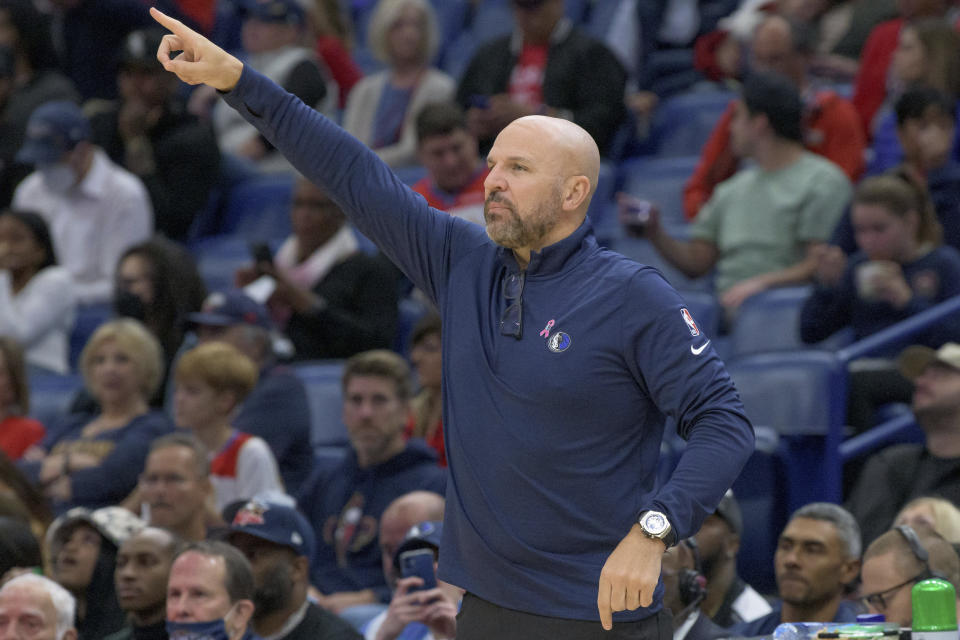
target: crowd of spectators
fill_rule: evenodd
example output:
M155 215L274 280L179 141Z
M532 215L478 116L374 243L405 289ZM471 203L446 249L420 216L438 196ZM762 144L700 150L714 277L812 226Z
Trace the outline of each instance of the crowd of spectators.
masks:
M447 584L421 591L423 578L401 574L400 554L427 548L439 562L446 479L440 353L455 335L394 265L351 226L339 203L298 174L261 134L208 87L190 88L162 69L155 56L162 35L140 0L0 0L0 581L0 638L34 608L39 636L69 640L157 640L179 631L228 638L352 639L453 638L460 594ZM796 341L820 346L844 330L862 340L960 295L960 3L943 0L667 0L456 0L167 0L157 5L220 43L364 142L435 208L483 226L485 153L502 127L523 115L544 114L575 121L594 137L614 178L631 153L645 153L671 97L700 92L728 96L675 198L682 205L671 215L638 193L598 196L590 218L615 251L619 240L637 236L655 258L692 279L705 278L721 319L717 341L734 330L746 301L783 286L808 288L796 313ZM862 433L876 424L876 407L894 401L910 407L924 443L893 445L870 456L849 485L844 505L811 502L776 524L745 517L731 491L695 535L669 550L663 561L664 604L673 611L675 640L768 635L781 621L848 621L867 609L909 627L909 590L890 591L934 572L960 587L960 483L960 328L956 316L851 366L847 426ZM252 240L228 230L229 203L239 187L279 175L290 184L284 231L255 241L230 268L234 288L210 287L204 240ZM754 527L775 539L775 591L761 593L737 573L741 541ZM300 373L318 362L337 365L339 406L319 408ZM47 382L79 379L62 389L55 413L40 413L31 397ZM345 430L336 447L316 447L317 423Z

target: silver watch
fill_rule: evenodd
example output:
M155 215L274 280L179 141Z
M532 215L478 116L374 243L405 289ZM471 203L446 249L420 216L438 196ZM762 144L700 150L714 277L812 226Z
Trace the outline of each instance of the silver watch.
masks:
M638 519L638 523L643 534L649 538L661 540L669 547L668 538L672 530L672 527L667 517L663 512L649 510L642 513Z

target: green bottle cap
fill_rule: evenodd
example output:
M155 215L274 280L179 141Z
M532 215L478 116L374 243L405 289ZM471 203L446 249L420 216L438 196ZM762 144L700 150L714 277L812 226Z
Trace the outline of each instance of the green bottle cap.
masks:
M911 591L913 619L912 627L914 632L921 631L938 631L957 630L956 601L956 595L954 587L947 581L935 578L922 581L914 585Z

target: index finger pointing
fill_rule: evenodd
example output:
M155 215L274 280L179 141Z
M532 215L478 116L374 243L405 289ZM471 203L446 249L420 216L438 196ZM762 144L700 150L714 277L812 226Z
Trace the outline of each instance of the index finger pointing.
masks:
M610 604L611 590L611 586L607 578L601 577L599 584L598 597L598 609L602 626L606 630L612 629L612 612Z
M175 34L182 35L182 30L187 29L180 21L168 16L154 7L150 7L149 11L151 16L159 23Z

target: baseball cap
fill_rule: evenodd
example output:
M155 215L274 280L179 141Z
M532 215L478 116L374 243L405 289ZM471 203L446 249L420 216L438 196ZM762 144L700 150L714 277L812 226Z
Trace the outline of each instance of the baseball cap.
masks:
M734 533L738 534L742 534L743 527L742 512L732 490L728 489L722 498L715 511L715 515L723 519Z
M120 66L126 68L133 67L146 70L163 70L162 66L157 58L157 52L165 32L161 29L148 28L131 32L124 41L120 53Z
M33 111L28 121L24 142L16 156L16 160L23 164L50 164L58 161L64 153L71 150L80 142L91 138L91 131L89 123L77 104L67 101L53 101L42 104Z
M949 341L936 350L925 346L915 345L904 349L898 357L898 366L900 371L907 379L914 379L920 375L926 367L934 362L939 362L960 371L960 344Z
M244 18L255 18L264 22L283 23L295 25L302 25L305 21L305 15L304 8L295 0L245 0L241 6L241 13Z
M236 513L229 528L229 533L241 532L257 538L290 548L299 556L304 556L312 561L315 547L315 536L311 526L304 516L292 507L255 500L251 500L242 506Z
M423 521L410 528L406 534L403 542L399 545L394 554L394 564L399 570L399 557L404 552L422 548L430 548L435 550L439 550L443 526L441 521Z
M115 506L111 506L94 510L84 507L74 507L54 520L47 532L47 544L53 549L59 548L66 540L67 535L72 529L71 525L82 522L90 525L95 529L106 539L118 548L122 543L145 527L146 523L127 509Z
M224 292L214 292L207 297L199 311L187 315L187 321L194 325L220 326L224 327L242 324L257 326L269 331L273 326L268 311L264 305L258 303L240 290L232 290Z

